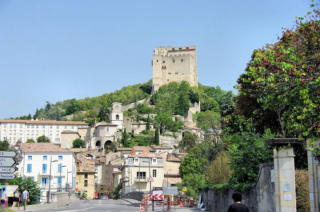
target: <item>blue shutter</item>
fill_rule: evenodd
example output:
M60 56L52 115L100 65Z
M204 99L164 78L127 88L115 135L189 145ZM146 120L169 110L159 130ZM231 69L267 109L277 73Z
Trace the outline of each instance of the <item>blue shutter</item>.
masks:
M63 160L63 156L58 156L58 160Z
M61 186L62 184L62 177L58 177L58 186Z
M42 164L42 173L47 173L47 164Z
M32 172L32 164L27 164L27 172L30 173Z
M47 156L43 156L43 160L47 160Z
M28 156L28 160L32 160L32 156Z
M46 185L46 178L42 177L41 180L41 185L44 186Z
M61 174L62 170L62 164L58 164L58 172L60 172Z

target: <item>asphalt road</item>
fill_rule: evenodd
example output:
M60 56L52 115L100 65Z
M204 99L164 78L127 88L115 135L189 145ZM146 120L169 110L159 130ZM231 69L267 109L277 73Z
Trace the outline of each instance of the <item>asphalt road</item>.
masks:
M35 208L33 208L26 211L48 212L54 212L58 211L65 212L103 212L135 212L139 211L139 205L130 202L125 200L84 200L80 201L72 201L71 203L67 204L56 205L46 206Z

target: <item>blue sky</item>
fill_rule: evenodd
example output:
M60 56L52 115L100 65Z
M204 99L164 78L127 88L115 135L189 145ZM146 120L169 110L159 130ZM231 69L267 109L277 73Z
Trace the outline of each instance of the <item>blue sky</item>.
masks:
M262 47L267 43L273 43L281 33L283 27L289 27L294 24L296 16L304 16L309 9L310 0L233 0L228 1L204 0L119 0L115 1L105 0L30 0L26 1L12 0L0 0L0 118L14 117L35 112L36 108L44 106L46 101L54 102L72 98L80 98L96 96L119 89L124 86L145 82L152 78L151 58L154 47L167 45L174 46L197 45L197 57L199 82L206 85L215 86L219 85L223 89L232 90L239 75L244 72L245 67L254 49Z

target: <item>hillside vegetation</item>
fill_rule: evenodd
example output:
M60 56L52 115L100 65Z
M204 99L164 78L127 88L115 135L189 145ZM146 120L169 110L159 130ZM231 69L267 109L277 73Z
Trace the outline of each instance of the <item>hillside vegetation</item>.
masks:
M131 115L135 113L140 114L149 114L154 113L159 115L163 114L172 115L184 115L188 110L192 103L201 101L201 113L196 116L196 120L199 120L199 127L203 128L207 127L208 120L203 121L201 117L212 118L219 119L232 104L233 95L231 91L225 91L218 87L203 86L199 82L199 87L192 87L186 82L179 83L173 82L163 86L155 93L151 95L152 85L152 81L147 81L149 82L124 87L121 89L111 93L107 93L96 97L87 97L83 99L70 99L53 103L47 102L43 108L37 109L35 114L32 116L22 116L15 119L40 119L84 121L91 125L94 121L109 121L108 118L109 108L113 102L120 102L124 105L132 103L142 99L146 99L150 98L150 104L143 104L137 105L134 109L127 112L126 115Z

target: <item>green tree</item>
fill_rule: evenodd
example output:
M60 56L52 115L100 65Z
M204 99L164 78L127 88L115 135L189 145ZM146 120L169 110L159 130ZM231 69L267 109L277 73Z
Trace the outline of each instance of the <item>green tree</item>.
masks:
M121 142L123 147L129 147L130 143L129 145L129 135L128 135L125 127L124 129L121 133L122 135Z
M30 201L32 204L37 202L37 201L40 197L40 188L37 182L36 182L30 177L17 177L15 178L6 182L11 185L18 185L18 188L21 194L25 189L29 192L29 197Z
M213 129L221 128L220 127L220 113L214 112L207 110L209 111L202 112L195 114L195 118L197 123L197 126L204 130Z
M193 147L194 147L198 138L198 136L189 131L185 131L183 134L183 137L181 141L179 142L179 146L180 150L185 151L183 152L187 152Z
M254 51L251 60L248 64L246 71L238 80L239 96L237 103L240 110L247 118L253 118L257 127L264 128L268 128L272 123L276 122L278 127L274 133L280 133L285 137L320 137L320 132L319 128L320 124L320 100L319 96L320 84L320 74L319 70L320 62L318 55L320 54L320 43L317 42L320 38L319 30L320 26L319 13L317 10L306 22L302 18L298 19L297 24L293 30L289 29L284 31L280 41L276 43ZM249 102L252 106L246 109L245 102ZM259 119L268 120L265 122L259 122Z
M34 143L36 142L32 139L27 139L26 143Z
M73 140L72 145L73 148L85 148L86 144L85 141L79 138L77 138Z
M108 107L104 106L102 106L99 111L98 116L99 120L102 121L109 122L109 117L110 111Z
M50 143L49 137L48 139L44 134L43 136L39 136L37 139L37 143Z
M10 149L9 146L9 145L8 141L4 140L5 141L0 141L0 149L1 151L5 151Z
M272 161L272 151L270 147L265 146L265 140L270 134L263 137L253 132L243 132L241 133L237 133L225 138L225 142L231 143L228 150L228 153L230 157L230 167L232 171L231 179L230 180L233 185L250 185L256 182L258 175L259 169L259 165L266 162Z
M159 130L157 126L155 129L155 134L154 141L155 145L159 145L160 141Z

